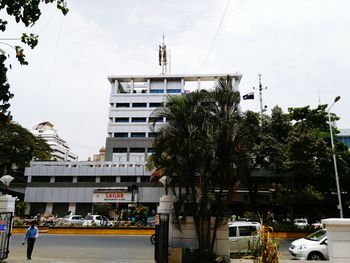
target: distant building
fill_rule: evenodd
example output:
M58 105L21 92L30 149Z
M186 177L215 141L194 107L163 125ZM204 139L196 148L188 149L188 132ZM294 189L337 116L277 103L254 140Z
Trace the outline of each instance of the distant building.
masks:
M105 151L106 153L105 147L101 147L99 151L99 154L97 154L93 155L93 159L92 161L96 162L100 162L105 161Z
M349 147L350 150L350 129L339 129L340 131L340 133L336 135L337 140L344 143L345 144Z
M39 123L38 125L31 130L30 130L33 135L37 137L39 137L45 140L52 150L52 160L57 161L76 161L78 160L78 156L70 151L70 149L66 142L61 138L59 136L57 132L53 127L54 127L54 125L47 121L45 122Z

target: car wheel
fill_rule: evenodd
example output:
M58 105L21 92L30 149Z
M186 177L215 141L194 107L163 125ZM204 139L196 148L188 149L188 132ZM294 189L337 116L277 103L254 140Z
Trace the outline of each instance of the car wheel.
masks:
M322 260L324 259L323 255L319 252L311 252L308 256L307 260L308 259L309 260Z

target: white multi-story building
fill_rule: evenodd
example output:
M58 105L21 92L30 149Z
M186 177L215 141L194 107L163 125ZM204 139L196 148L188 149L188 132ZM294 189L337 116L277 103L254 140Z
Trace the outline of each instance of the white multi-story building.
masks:
M108 123L105 154L105 160L94 162L32 162L30 167L26 168L25 174L28 178L28 184L25 195L25 202L29 203L30 214L45 213L62 215L68 211L84 215L93 210L94 203L112 203L115 208L123 208L137 204L143 204L155 210L160 196L165 193L163 187L150 182L150 172L145 169L147 158L153 152L152 143L156 134L150 127L151 113L165 101L167 95L181 95L196 89L208 89L213 88L217 79L231 75L235 90L238 90L238 86L242 76L238 74L211 74L199 75L190 75L126 76L112 76L108 77L111 84L111 90L109 104ZM163 118L157 120L158 126L167 121Z
M61 138L59 136L57 132L53 127L55 126L49 122L43 122L41 123L40 123L31 130L30 130L33 135L37 137L39 137L45 140L52 150L52 160L59 161L78 161L78 156L70 151L70 149L67 143Z

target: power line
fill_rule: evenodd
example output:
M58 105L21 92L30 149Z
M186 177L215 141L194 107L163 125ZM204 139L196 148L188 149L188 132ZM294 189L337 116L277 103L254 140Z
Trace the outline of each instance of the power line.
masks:
M217 37L219 32L222 25L231 0L228 0L225 7L223 14L221 18L221 20L215 33L213 40L206 56L204 60L199 69L199 73L201 71L207 60L214 46Z

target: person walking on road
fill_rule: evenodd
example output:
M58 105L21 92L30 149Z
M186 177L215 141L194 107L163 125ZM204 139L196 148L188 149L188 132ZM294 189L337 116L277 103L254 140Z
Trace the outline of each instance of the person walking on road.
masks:
M31 225L27 230L23 241L22 244L23 245L24 245L26 240L27 242L27 259L30 260L31 258L32 253L34 245L39 233L38 229L36 226L36 222L32 220Z

